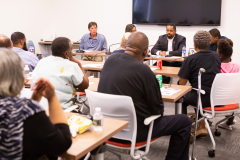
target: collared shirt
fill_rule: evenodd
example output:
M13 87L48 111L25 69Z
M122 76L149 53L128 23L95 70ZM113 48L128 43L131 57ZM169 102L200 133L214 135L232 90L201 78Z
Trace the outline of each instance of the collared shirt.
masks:
M13 47L12 50L16 52L20 57L25 65L29 65L33 67L34 68L36 67L39 61L39 60L36 55L28 51L26 51L22 49L17 47Z
M168 51L166 51L166 55L169 55L169 52L174 50L172 49L173 41L173 40L175 36L171 39L167 38L168 42ZM157 50L156 55L160 55L160 51L158 51Z
M80 49L88 50L101 51L103 50L108 51L107 46L107 42L105 36L99 33L96 34L98 35L94 38L91 37L90 33L88 33L84 35L81 39L80 45Z

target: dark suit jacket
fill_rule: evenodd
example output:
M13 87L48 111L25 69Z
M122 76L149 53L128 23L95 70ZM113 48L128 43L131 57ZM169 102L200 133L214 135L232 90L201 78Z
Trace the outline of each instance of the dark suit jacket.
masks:
M183 45L186 45L186 38L180 35L176 34L175 35L175 36L173 40L173 46L172 44L173 51L171 51L169 52L169 56L182 56L182 49ZM159 38L157 42L154 46L151 51L151 54L156 55L156 52L160 50L163 51L167 51L168 49L168 44L167 35L165 34L166 35L159 36Z

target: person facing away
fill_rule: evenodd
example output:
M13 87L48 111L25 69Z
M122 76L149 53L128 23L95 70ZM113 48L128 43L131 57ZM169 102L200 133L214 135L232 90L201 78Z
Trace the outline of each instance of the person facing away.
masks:
M125 29L125 33L130 32L131 33L136 32L136 26L133 24L128 24Z
M98 27L96 22L90 22L88 25L88 29L90 33L85 34L81 39L79 48L84 50L99 51L108 51L107 46L107 42L105 36L97 32ZM90 61L96 61L101 62L103 60L101 56L83 56L83 59L81 60Z
M214 28L215 29L212 29L208 32L210 33L212 38L211 45L209 46L209 50L214 51L216 52L217 50L217 45L220 39L226 39L226 37L225 36L221 36L220 31L218 29Z
M132 24L128 24L125 29L125 32L121 40L121 43L119 49L116 50L111 53L113 54L118 52L123 53L125 52L125 51L128 38L131 34L131 33L136 32L136 26Z
M203 67L206 71L202 73L201 80L201 87L205 92L205 94L201 94L201 98L202 104L203 107L207 107L211 106L210 101L210 93L212 84L215 77L217 73L220 73L220 68L221 62L218 53L208 50L209 46L211 43L211 36L209 32L205 31L198 31L194 36L193 41L194 39L194 48L197 53L194 54L186 58L183 63L178 74L179 78L179 85L186 85L186 84L188 80L193 89L184 96L184 100L182 104L182 112L183 114L187 114L187 106L190 105L196 106L198 98L197 91L194 89L198 89L198 77L199 69ZM196 136L204 136L208 134L207 130L205 127L205 122L201 120L197 129ZM200 112L199 114L199 118L201 118ZM193 138L193 134L191 134L191 138Z
M63 37L57 37L52 43L51 48L52 52L52 56L49 56L40 60L37 66L33 72L32 75L32 86L36 82L39 77L43 77L49 80L53 85L55 89L56 94L63 108L64 109L68 108L71 104L70 99L74 97L75 95L75 91L83 91L83 90L88 88L89 84L89 81L87 76L82 68L82 66L80 62L73 57L71 41L67 38Z
M71 145L72 141L67 121L61 108L60 104L54 91L54 87L48 80L41 78L37 80L33 92L31 99L23 98L19 98L20 92L24 86L24 80L23 69L24 65L20 57L15 52L10 49L0 48L0 121L0 138L0 159L9 159L13 160L20 159L37 159L41 157L51 156L56 156L65 152ZM43 95L48 100L49 106L49 116L47 116L44 109L38 103L41 99Z
M176 27L176 25L172 23L168 24L167 23L166 30L166 34L164 35L159 36L158 40L154 46L151 50L151 54L153 55L170 56L182 56L182 49L185 44L186 47L186 39L185 37L180 35L175 32L177 32Z
M99 85L98 88L98 92L110 94L130 96L132 98L136 112L137 122L137 142L146 141L148 133L148 126L144 126L144 119L153 115L161 115L161 117L155 120L152 134L152 138L160 137L167 135L171 135L171 139L169 143L169 147L167 157L166 155L166 160L180 160L188 160L189 144L191 121L186 115L180 114L179 115L163 116L164 112L164 105L162 99L158 81L153 73L150 68L142 63L144 59L148 52L148 38L144 33L140 32L133 32L129 37L127 42L126 49L125 53L116 53L110 56L106 61L101 72ZM118 141L117 139L111 139L114 141Z
M12 42L8 37L4 35L0 35L0 47L8 48L12 49L13 47L13 43Z
M220 39L218 42L217 47L217 51L219 54L221 62L221 73L238 73L240 69L240 66L236 63L230 61L233 51L233 44L232 40L228 39ZM231 118L225 121L220 124L219 125L220 128L223 128L228 130L232 130L235 123L234 117Z
M25 35L21 32L15 32L11 35L11 39L13 44L13 49L12 47L13 51L14 51L19 55L25 65L30 65L33 70L37 65L39 61L39 60L36 55L35 55L32 53L28 51L26 44L26 39Z

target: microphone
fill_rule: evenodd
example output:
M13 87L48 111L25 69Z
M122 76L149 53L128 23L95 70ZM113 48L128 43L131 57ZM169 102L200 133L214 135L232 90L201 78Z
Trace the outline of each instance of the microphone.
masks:
M77 53L84 53L86 52L82 49L80 49L80 45L85 43L88 42L89 38L88 40L84 42L79 44L79 50L76 50ZM80 38L79 42L81 40Z
M110 47L114 45L120 44L122 43L115 43L117 44L112 44L109 46L109 50L105 52L105 54L110 55L111 55L110 48Z

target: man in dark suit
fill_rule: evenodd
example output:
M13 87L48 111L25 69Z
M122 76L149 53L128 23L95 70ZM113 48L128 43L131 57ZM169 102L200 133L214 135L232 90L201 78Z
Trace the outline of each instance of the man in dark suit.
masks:
M159 36L159 38L157 42L154 46L151 51L151 54L155 55L168 56L182 56L182 49L185 44L186 47L186 38L178 34L176 34L176 25L174 24L168 24L166 28L166 34L161 36ZM165 66L169 66L180 67L181 65L181 63L177 62L171 62L163 61L163 65Z

